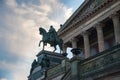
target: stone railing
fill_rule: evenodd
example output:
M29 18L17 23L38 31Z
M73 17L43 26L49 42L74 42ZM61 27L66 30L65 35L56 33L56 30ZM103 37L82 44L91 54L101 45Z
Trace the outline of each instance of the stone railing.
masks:
M79 65L78 65L80 72L79 70L80 74L79 72L80 79L83 79L92 75L96 75L101 73L105 71L107 72L115 68L115 69L119 68L120 64L120 45L116 45L118 46L115 46L103 52L99 53L98 54L98 55L92 57L87 59L80 62L79 61Z
M71 78L71 69L69 69L67 73L63 76L61 80L70 80Z
M47 73L47 78L50 78L48 79L56 77L64 73L65 71L65 67L62 67L61 63L60 65L55 66L55 67L48 70ZM52 76L52 77L51 78L51 76Z

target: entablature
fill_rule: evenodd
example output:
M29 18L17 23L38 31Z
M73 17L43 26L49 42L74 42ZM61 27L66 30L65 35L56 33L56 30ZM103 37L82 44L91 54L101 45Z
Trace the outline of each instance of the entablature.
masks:
M111 4L115 2L119 0L85 0L83 3L75 12L65 23L62 28L58 31L59 36L63 35L71 29L75 29L75 28L80 26L80 24L83 24L88 21L93 17L96 15L97 15L101 12L98 12L107 5L109 5L107 6L113 5Z

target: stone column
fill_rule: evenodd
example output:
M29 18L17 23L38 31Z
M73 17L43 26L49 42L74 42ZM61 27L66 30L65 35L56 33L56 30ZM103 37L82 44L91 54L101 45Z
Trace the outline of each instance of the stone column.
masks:
M105 26L101 23L97 23L99 24L96 24L97 35L98 39L98 44L99 52L105 51L103 50L105 49L104 40L103 30L102 27Z
M72 47L73 48L77 48L77 43L78 39L74 38L71 39ZM73 56L75 56L74 54Z
M73 38L72 40L71 38L72 48L77 48L77 41L79 41L75 38Z
M63 53L66 53L67 47L64 43L63 46Z
M120 26L119 15L117 14L113 14L115 15L111 16L113 21L114 28L114 32L115 36L116 44L120 44Z
M88 58L90 55L90 49L89 38L88 31L87 33L86 31L82 33L84 41L84 46L85 54L85 58Z

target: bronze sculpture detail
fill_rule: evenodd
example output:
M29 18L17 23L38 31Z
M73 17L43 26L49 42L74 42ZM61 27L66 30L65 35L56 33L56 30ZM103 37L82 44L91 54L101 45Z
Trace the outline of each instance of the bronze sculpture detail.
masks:
M43 43L43 49L44 51L44 46L48 45L46 44L48 43L52 46L50 47L54 47L54 51L52 52L55 52L56 48L57 44L58 45L60 49L60 54L62 49L63 40L59 38L56 31L53 27L54 26L50 26L49 32L45 32L47 31L41 27L39 29L40 35L42 35L42 39L39 43L39 47L42 41Z

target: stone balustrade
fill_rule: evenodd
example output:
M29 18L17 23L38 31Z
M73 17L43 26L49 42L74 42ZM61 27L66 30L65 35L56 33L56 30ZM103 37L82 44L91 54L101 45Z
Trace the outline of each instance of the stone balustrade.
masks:
M71 78L71 69L69 69L67 73L63 76L61 80L70 80Z
M47 71L47 78L50 79L58 76L64 73L65 71L65 67L62 67L61 63L60 65L55 66L55 67L48 70ZM51 76L52 76L52 77L51 78Z
M119 68L120 64L120 45L116 45L118 46L115 46L109 49L104 51L100 54L98 54L94 56L84 60L79 63L79 67L78 67L80 71L78 72L80 72L79 75L81 80L89 77L93 75L98 75L103 72L105 71L108 72L113 69L113 70Z

